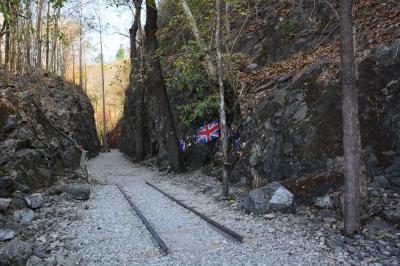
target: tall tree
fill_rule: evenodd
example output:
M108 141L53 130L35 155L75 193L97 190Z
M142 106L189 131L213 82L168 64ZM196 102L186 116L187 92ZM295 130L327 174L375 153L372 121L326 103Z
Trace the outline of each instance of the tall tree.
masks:
M0 34L0 64L4 63L3 62L3 50L2 52L3 46L2 48L3 44L3 36L4 35Z
M151 83L159 108L159 126L162 136L165 140L167 154L167 158L165 158L170 164L173 170L180 172L183 171L183 162L179 147L177 135L175 127L172 113L169 102L167 91L162 72L160 58L157 52L158 48L158 43L156 35L157 29L157 21L158 11L156 5L155 0L146 0L146 22L145 26L146 44L148 53L151 57L148 63L150 67L149 83Z
M50 0L49 0L47 4L47 13L46 30L46 51L45 56L46 56L45 60L46 66L46 72L50 71L49 70L49 66L50 46L50 30L51 12L50 14L51 8L51 4Z
M215 39L217 55L217 69L218 81L220 97L220 121L221 135L221 139L223 158L223 195L228 198L229 194L229 183L228 183L230 172L230 168L228 156L228 150L227 127L226 122L225 99L225 94L223 80L222 62L221 43L221 38L220 34L221 28L221 0L216 0L216 30Z
M86 94L87 92L87 87L88 89L87 80L88 82L87 77L87 44L85 41L84 48L84 70L85 76L84 87Z
M200 34L200 31L197 25L196 20L186 0L180 0L181 2L182 7L186 15L189 22L189 26L191 27L192 33L196 40L200 48L204 51L205 55L205 67L210 80L213 84L216 79L215 69L212 63L211 55L211 51L205 43L203 39Z
M73 82L75 85L76 80L75 75L75 56L74 41L72 41L71 44L72 60L72 76Z
M56 60L57 56L58 38L59 32L59 23L61 7L59 6L54 8L56 9L55 13L54 24L54 28L52 44L52 50L51 59L52 71L56 73L57 71L57 64Z
M96 14L98 22L99 29L98 29L100 41L100 61L101 67L102 87L102 98L103 118L103 151L105 152L109 151L107 135L107 130L106 109L106 102L105 87L104 66L103 42L103 30L102 19L101 15L100 10L97 10Z
M25 38L25 46L26 52L25 50L26 56L26 67L29 68L31 67L31 30L32 26L31 9L31 0L27 0L26 3L26 17L27 23L26 21Z
M79 5L79 84L82 88L83 84L83 9L82 4L83 6L82 0L80 0Z
M10 24L7 22L5 22L5 31L6 29L5 38L5 49L4 47L5 55L5 65L9 70L10 64L10 35L11 37L10 28Z
M18 25L18 21L17 14L19 14L19 4L18 2L14 2L12 1L10 5L11 9L11 14L13 15L13 19L11 20L10 27L10 51L9 49L10 55L10 60L9 65L10 63L9 70L13 72L17 71L16 70L17 56L17 51Z
M358 114L358 93L356 85L353 32L353 23L352 0L340 0L340 16L341 68L342 104L343 129L344 165L345 189L344 214L344 233L348 235L352 235L360 230L360 152L360 136Z
M37 45L36 43L37 57L36 66L39 68L41 68L42 60L42 40L41 36L42 16L42 12L43 8L44 0L38 0L37 14L36 23L37 21L36 30L36 37Z

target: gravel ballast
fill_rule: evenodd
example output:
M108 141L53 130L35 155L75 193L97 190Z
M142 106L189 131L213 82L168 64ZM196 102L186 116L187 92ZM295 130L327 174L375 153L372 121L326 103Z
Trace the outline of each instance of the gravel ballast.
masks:
M160 173L150 167L134 164L116 150L110 153L103 154L88 162L90 174L97 184L92 187L92 193L85 207L78 211L83 218L69 225L69 234L74 236L66 246L82 265L338 265L345 258L334 257L321 239L310 237L299 226L295 216L287 216L270 220L241 213L233 208L215 201L206 195L198 193L160 177ZM181 207L147 185L144 182L149 180L168 193L220 223L244 236L244 243L240 244L226 238L197 216ZM170 255L162 256L156 243L115 184L120 184L153 226L170 250ZM296 222L291 221L292 217Z

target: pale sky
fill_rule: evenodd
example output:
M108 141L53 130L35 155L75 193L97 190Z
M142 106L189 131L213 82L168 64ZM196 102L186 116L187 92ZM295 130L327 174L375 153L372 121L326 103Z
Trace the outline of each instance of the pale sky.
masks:
M129 28L131 27L133 16L132 12L128 8L120 7L119 8L108 6L108 7L102 2L100 2L100 13L103 21L102 22L104 28L103 41L103 49L104 57L107 62L114 60L117 52L121 45L126 49L130 48L129 47L129 38L120 34L129 35ZM99 34L98 32L93 31L88 34L86 38L94 47L98 51L93 51L90 58L94 58L100 53ZM86 8L86 12L91 12L92 9Z
M90 3L84 0L81 2L88 3L83 5L83 15L88 20L92 20L95 18L95 14L99 12L102 20L103 30L103 51L106 62L110 62L114 60L117 52L121 45L124 49L129 49L129 29L131 26L133 19L133 13L129 8L121 6L117 8L107 5L105 0L95 0ZM96 57L100 54L100 41L99 32L95 30L91 30L86 27L84 37L90 44L92 48L88 50L88 61L93 62ZM67 16L72 16L78 18L77 4L70 2L69 6L67 6L68 10ZM97 18L95 21L97 26ZM122 34L127 36L120 35Z

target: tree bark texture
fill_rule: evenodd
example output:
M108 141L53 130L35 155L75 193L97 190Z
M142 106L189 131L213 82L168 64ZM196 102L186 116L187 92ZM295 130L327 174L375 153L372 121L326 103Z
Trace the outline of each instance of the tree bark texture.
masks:
M5 65L7 69L10 69L10 34L10 26L7 22L6 28L5 41Z
M59 29L59 24L60 12L61 8L59 7L57 7L56 15L55 16L54 29L52 45L51 66L52 65L53 72L57 73L57 65L56 61L57 57L57 48Z
M31 2L32 1L28 0L26 5L27 11L26 9L27 25L25 31L25 46L26 52L25 50L26 56L26 68L31 68L31 34L32 22L32 18L30 17L31 11Z
M83 14L82 7L82 1L80 1L79 4L80 4L79 17L79 86L83 87L83 43L83 23L82 18Z
M50 11L51 5L50 1L48 1L47 6L47 13L46 30L46 52L45 56L46 56L45 60L46 66L46 72L50 71L49 70L49 66L50 46L50 22L51 16Z
M37 14L36 36L37 42L37 59L36 66L39 68L41 68L42 60L42 45L41 32L42 14L43 4L44 0L39 0Z
M75 83L75 79L76 81L75 76L75 53L74 44L75 43L71 42L72 56L72 75L74 85Z
M360 189L359 185L360 165L360 138L358 114L358 95L355 77L355 64L353 42L353 33L352 0L341 0L340 20L341 60L341 76L342 95L343 137L344 159L345 194L344 209L344 233L348 235L352 235L360 230Z
M223 196L228 198L229 194L229 186L228 179L229 181L230 170L228 156L228 150L227 127L226 123L225 100L225 94L223 80L221 45L220 33L221 29L221 0L216 0L216 13L217 19L215 39L216 44L217 58L217 71L219 88L220 98L220 119L221 139L223 158Z

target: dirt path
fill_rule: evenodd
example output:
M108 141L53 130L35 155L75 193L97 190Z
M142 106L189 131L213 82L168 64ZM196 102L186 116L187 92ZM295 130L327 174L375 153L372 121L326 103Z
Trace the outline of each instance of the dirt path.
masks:
M133 164L117 151L110 153L102 154L89 162L89 173L102 185L95 185L87 207L83 210L82 219L72 224L70 230L75 237L69 245L83 265L336 265L335 259L322 242L317 238L309 238L301 228L296 227L288 220L265 221L264 219L242 214L230 208L223 207L206 196L172 183L164 178L160 178L160 174L148 167ZM239 244L225 238L198 217L182 208L145 184L146 180L153 182L166 191L245 237L244 244ZM161 256L157 246L144 226L116 187L117 183L121 185L159 233L171 252L168 256Z

